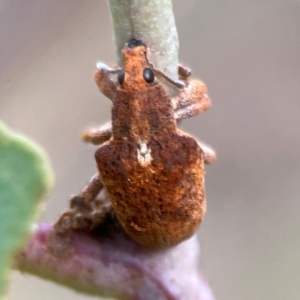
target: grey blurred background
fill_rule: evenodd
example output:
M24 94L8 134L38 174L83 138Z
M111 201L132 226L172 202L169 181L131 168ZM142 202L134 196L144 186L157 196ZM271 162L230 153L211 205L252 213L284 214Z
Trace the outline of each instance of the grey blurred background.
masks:
M182 128L209 143L217 150L218 160L213 166L207 167L207 188L208 210L204 223L199 232L202 250L202 265L217 299L233 300L300 299L300 72L300 1L294 0L218 0L174 0L174 9L180 40L180 60L192 68L195 76L201 78L207 83L213 106L208 112L185 121ZM10 126L30 136L44 146L52 161L56 176L56 186L48 201L41 221L53 221L66 206L69 195L80 190L96 170L93 155L95 148L80 142L79 135L88 126L104 123L110 116L110 102L98 92L93 80L95 62L99 59L111 64L115 62L107 1L95 0L84 1L76 0L52 1L30 0L0 0L0 117ZM88 297L28 275L14 272L8 300L34 299L90 299Z

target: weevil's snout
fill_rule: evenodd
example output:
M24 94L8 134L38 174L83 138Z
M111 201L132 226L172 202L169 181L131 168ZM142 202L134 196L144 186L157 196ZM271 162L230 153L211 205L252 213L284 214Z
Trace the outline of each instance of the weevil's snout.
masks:
M149 55L149 51L145 45L141 41L133 39L127 43L125 47L122 51L123 59L123 71L119 73L118 77L118 81L121 87L126 90L139 90L145 88L149 83L153 83L155 79L154 74L149 64L147 55Z

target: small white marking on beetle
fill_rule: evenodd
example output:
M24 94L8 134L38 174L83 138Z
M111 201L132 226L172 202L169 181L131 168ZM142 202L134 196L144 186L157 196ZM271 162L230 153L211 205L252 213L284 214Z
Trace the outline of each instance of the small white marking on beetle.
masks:
M148 146L146 142L138 140L137 157L138 161L142 166L146 166L150 164L152 160L151 151L151 150Z

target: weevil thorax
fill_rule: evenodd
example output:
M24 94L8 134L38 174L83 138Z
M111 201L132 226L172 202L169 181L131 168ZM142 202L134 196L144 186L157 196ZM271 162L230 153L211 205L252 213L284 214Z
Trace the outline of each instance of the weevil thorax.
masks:
M112 122L113 136L115 140L122 139L131 140L138 143L140 148L146 149L150 139L158 135L169 135L176 130L176 125L174 117L174 113L170 96L162 85L156 79L149 63L148 58L150 54L150 50L145 45L138 41L128 42L122 51L123 62L121 80L119 76L119 84L113 104L112 113Z

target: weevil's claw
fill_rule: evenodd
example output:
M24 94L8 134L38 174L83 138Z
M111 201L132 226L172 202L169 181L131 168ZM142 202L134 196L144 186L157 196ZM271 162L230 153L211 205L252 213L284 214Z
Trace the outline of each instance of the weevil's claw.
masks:
M85 199L81 196L75 195L71 197L70 202L70 206L72 209L79 206L83 206L85 203Z
M56 232L61 233L65 233L71 230L72 228L72 222L74 215L75 214L71 211L68 211L63 213L53 226L56 231Z
M178 74L181 79L186 80L192 75L192 72L190 68L180 65L178 67Z

